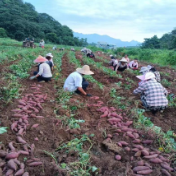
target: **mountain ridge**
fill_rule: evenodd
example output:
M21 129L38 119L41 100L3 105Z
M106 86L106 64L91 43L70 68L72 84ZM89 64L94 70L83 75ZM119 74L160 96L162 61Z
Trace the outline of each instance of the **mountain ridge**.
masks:
M113 44L117 46L118 47L136 46L140 45L141 43L137 41L133 40L129 42L127 41L121 41L123 40L113 38L107 35L100 35L95 33L93 34L84 34L76 32L73 32L74 36L74 37L83 38L87 38L87 42L90 43L105 42L109 44Z

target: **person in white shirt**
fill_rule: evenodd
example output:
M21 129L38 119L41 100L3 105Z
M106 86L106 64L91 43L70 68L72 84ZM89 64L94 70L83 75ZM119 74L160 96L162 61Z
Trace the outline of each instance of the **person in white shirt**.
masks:
M116 59L114 59L113 63L114 71L118 70L116 68L118 65L118 60Z
M135 58L134 60L129 63L129 68L133 69L134 70L138 70L138 59Z
M47 82L51 80L52 76L51 70L49 64L45 62L49 61L45 58L41 56L38 57L38 58L34 60L34 63L39 63L39 71L35 72L34 73L35 76L30 77L31 80L35 79L36 78L37 78L39 82L43 81Z
M90 72L90 67L87 65L85 65L81 68L77 68L75 72L71 73L67 78L64 84L64 87L63 87L65 91L74 92L78 93L78 94L82 93L82 94L87 96L91 96L91 94L86 93L86 90L89 84L83 77L83 75L90 75L94 74L91 70Z

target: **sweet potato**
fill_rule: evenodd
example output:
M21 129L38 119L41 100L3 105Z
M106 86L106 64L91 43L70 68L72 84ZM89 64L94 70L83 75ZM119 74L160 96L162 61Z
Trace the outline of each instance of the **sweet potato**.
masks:
M136 166L138 167L134 167L133 170L134 172L143 171L141 170L146 170L151 169L149 167L145 166Z
M154 159L150 159L149 161L156 164L162 163L163 161L158 158L152 158Z
M133 148L132 151L137 152L140 150L137 148Z
M152 169L152 166L148 163L146 161L144 165L150 167L148 168Z
M131 149L129 147L125 147L124 149L129 152Z
M17 170L17 166L15 162L13 162L15 161L11 159L11 161L10 159L7 163L7 165L11 170L12 168L15 172Z
M144 156L149 156L149 152L146 150L144 149L141 151Z
M134 132L133 135L136 139L139 138L139 134Z
M42 162L31 162L33 163L29 163L26 165L31 166L37 166L42 165Z
M18 100L19 104L22 105L26 105L26 103L22 100Z
M170 167L167 163L161 163L161 166L168 171L173 171L174 169Z
M27 142L19 136L17 136L17 140L19 143L26 144Z
M133 121L127 121L125 124L125 126L131 126L129 125L133 124Z
M126 134L128 134L126 135L133 139L135 138L131 132L127 132Z
M11 112L15 112L19 113L23 111L20 109L14 109L12 110L11 111Z
M133 143L137 144L141 143L141 140L140 139L136 139L132 141Z
M29 155L29 152L21 150L17 152L20 154L27 155Z
M18 122L16 121L14 122L13 122L11 126L11 130L14 131L14 130L17 126Z
M137 172L138 174L147 175L153 172L151 169L147 169L149 170L142 170Z
M123 141L118 141L123 145L121 146L125 146L129 145L127 142Z
M112 111L116 111L117 109L113 107L111 107L110 108Z
M11 150L11 151L15 152L16 149L15 148L13 145L13 142L10 142L8 145Z
M36 118L36 115L34 114L30 114L30 117L35 118Z
M20 162L16 157L15 159L13 159L16 164L20 166L21 163Z
M138 167L139 166L144 166L144 162L145 161L141 160L136 163Z
M167 170L163 169L161 169L161 172L167 176L171 176L171 175Z
M161 155L159 155L159 157L162 161L167 162L169 162L169 159L166 158Z
M158 154L154 154L152 155L147 155L143 157L147 159L157 158Z
M6 162L2 161L0 163L0 168L4 167L6 164Z
M24 169L19 169L15 174L15 176L20 176L24 173Z
M132 146L139 149L142 150L145 148L141 145L134 145Z
M116 160L120 161L121 160L121 156L120 155L116 155L115 158Z
M21 169L24 169L25 167L24 163L21 163L20 166Z
M8 169L5 175L5 176L9 176L13 174L14 172L14 170L12 169Z
M40 103L37 103L37 106L41 109L43 109Z
M6 156L6 159L13 159L18 158L19 154L20 153L14 152L10 152L12 153L8 153Z
M22 136L23 135L24 129L22 128L18 131L17 135Z
M36 128L40 125L38 124L34 124L34 126L33 124L31 128Z
M100 116L100 118L107 117L108 115L108 111L105 111L103 115Z

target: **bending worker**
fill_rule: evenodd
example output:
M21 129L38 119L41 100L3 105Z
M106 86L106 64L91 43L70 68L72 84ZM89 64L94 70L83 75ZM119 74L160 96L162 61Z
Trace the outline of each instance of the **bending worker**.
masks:
M31 80L37 78L39 82L43 81L47 82L51 80L52 76L51 70L49 64L46 62L49 61L45 58L41 56L38 57L38 58L34 60L34 63L38 63L39 64L38 67L39 65L39 70L35 72L34 73L35 76L30 77Z
M161 84L156 81L154 73L148 72L144 75L138 76L136 77L140 79L145 82L132 92L135 94L141 93L141 100L143 104L143 105L146 109L147 110L151 111L155 114L158 111L163 110L167 107L168 103L167 96L168 92L167 91Z
M90 75L94 74L90 69L88 65L85 65L81 68L77 68L75 72L71 73L67 78L64 84L64 90L67 91L71 92L75 92L79 94L81 93L82 94L87 96L91 96L91 94L87 94L86 91L87 88L89 84L83 77L83 75Z

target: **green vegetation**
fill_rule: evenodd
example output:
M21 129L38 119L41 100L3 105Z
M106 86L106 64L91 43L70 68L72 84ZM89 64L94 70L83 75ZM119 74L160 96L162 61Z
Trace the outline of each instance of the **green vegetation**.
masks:
M37 13L34 6L32 4L25 2L24 4L22 0L1 0L0 3L0 37L8 37L21 41L28 37L34 38L35 41L38 42L42 39L43 39L47 42L52 42L58 44L62 44L76 46L83 46L87 45L87 43L86 39L80 39L73 36L73 34L72 30L68 27L64 25L62 25L52 17L45 13Z

